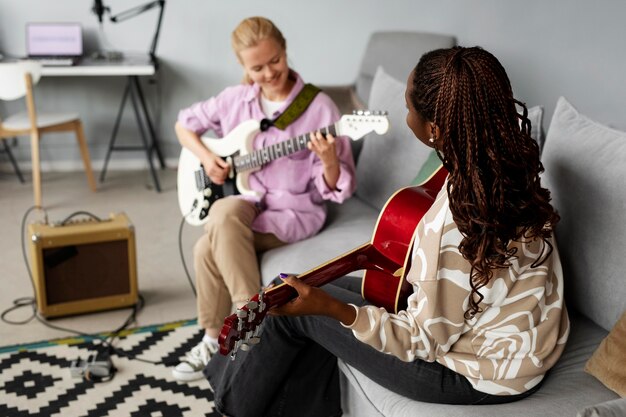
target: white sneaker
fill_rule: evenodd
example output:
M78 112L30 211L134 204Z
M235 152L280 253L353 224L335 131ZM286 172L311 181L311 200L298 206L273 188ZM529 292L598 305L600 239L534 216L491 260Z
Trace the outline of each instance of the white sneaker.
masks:
M185 382L197 380L203 378L203 370L210 360L213 355L217 353L218 349L218 346L200 341L200 343L194 347L176 367L172 371L173 377L179 381Z

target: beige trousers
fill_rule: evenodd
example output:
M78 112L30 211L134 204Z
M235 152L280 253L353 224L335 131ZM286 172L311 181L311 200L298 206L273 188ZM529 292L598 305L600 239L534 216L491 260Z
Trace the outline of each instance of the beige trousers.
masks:
M252 232L251 224L260 211L253 203L234 197L227 197L218 200L210 207L209 220L205 225L205 233L194 246L194 264L196 277L198 322L203 329L220 329L226 316L230 315L233 304L239 306L260 290L261 282L257 254L285 244L274 235Z

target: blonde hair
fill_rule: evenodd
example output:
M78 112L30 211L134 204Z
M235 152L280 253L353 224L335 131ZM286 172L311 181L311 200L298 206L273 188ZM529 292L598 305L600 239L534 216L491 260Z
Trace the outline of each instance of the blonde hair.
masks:
M261 41L267 39L274 39L286 52L286 41L281 32L269 19L262 17L257 16L247 18L240 22L231 35L231 46L237 57L241 63L240 51L247 48L256 46ZM242 83L251 84L252 82L246 72Z

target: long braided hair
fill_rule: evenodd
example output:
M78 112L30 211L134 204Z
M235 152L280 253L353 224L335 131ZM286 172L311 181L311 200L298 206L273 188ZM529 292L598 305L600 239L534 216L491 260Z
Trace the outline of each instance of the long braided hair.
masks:
M543 171L538 144L530 135L531 126L526 106L514 98L506 71L493 55L479 47L455 47L432 51L424 55L414 70L412 89L409 96L413 106L421 115L439 128L440 137L436 138L435 146L449 174L447 189L452 215L463 237L459 247L460 253L471 263L470 284L472 288L464 318L470 319L482 311L479 305L483 298L479 290L490 282L495 269L510 267L510 258L515 257L515 249L509 247L510 242L526 238L541 238L547 251L546 259L552 248L547 238L560 218L549 202L551 193L541 186L539 175Z

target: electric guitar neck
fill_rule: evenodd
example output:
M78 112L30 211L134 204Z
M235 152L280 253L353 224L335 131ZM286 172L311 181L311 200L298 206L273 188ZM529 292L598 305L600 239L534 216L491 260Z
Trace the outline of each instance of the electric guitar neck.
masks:
M275 160L306 149L310 139L309 132L260 149L253 149L253 140L260 131L260 121L249 120L240 124L225 137L220 139L203 137L202 141L207 148L224 159L231 165L230 176L225 186L212 183L206 174L200 161L192 152L185 148L181 150L178 167L177 185L179 208L187 223L197 226L207 222L210 207L217 200L229 194L241 194L259 197L249 184L250 174ZM357 141L370 132L375 132L379 135L385 134L390 126L385 112L371 111L360 111L350 115L344 115L335 124L318 129L323 133L347 137Z
M365 270L362 288L363 298L374 304L394 313L406 309L406 300L413 290L411 284L406 281L406 274L409 269L415 228L434 201L445 180L447 173L444 168L440 168L428 180L419 186L403 188L395 193L387 202L380 215L371 241L296 277L309 285L318 287L357 270ZM271 307L282 305L297 296L296 290L286 284L282 283L254 295L247 304L225 319L219 338L220 352L225 355L229 353L236 354L238 349L246 349L251 345L260 342L259 331L260 325Z

